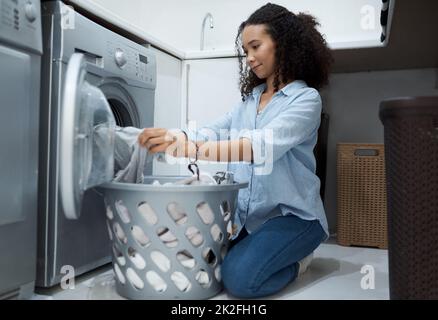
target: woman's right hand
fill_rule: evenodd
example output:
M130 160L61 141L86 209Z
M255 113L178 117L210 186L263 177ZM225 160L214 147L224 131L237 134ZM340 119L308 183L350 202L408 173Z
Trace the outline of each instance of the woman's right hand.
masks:
M147 148L151 154L157 153L164 152L177 157L184 157L186 153L187 138L184 132L178 129L152 128L145 128L140 134L138 140L140 145Z

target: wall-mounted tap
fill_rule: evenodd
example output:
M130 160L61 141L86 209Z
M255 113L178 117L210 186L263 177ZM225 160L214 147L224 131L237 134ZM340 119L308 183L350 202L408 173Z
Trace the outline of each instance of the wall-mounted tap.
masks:
M204 48L204 36L205 26L207 18L209 18L210 24L210 29L214 28L213 21L213 17L211 13L207 13L204 18L202 24L201 37L200 46L200 50L203 50Z

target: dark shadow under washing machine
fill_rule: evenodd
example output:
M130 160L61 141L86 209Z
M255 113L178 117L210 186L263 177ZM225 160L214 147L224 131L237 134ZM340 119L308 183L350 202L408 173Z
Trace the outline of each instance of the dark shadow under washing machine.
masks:
M60 152L60 132L65 129L60 122L63 113L62 100L65 90L84 90L76 83L70 83L66 76L67 65L72 55L80 53L85 61L82 65L85 79L88 84L102 91L110 106L118 126L152 127L154 120L154 100L156 81L156 64L154 55L147 46L135 43L101 26L79 14L58 0L42 3L44 52L42 67L41 115L39 185L37 287L50 287L60 283L63 277L79 275L111 262L111 249L106 222L104 199L94 190L88 190L83 197L80 218L76 220L67 219L61 203L60 184L60 170L63 156ZM152 174L152 162L146 167L145 174ZM66 274L72 270L75 274ZM83 164L73 163L78 166Z

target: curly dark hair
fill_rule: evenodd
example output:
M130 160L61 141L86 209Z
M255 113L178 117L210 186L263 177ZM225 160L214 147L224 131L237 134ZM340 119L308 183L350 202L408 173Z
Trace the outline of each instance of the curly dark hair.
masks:
M281 6L272 3L268 3L254 12L250 17L239 26L235 42L237 54L239 58L240 88L243 101L252 92L253 88L266 81L257 77L255 73L244 63L245 58L242 49L242 42L241 35L245 27L251 25L266 25L265 30L272 38L276 46L275 59L275 69L274 88L277 92L281 83L287 83L293 80L304 80L308 86L318 90L328 83L328 79L330 68L333 62L331 51L328 47L326 41L316 28L319 24L313 16L303 13L296 14Z

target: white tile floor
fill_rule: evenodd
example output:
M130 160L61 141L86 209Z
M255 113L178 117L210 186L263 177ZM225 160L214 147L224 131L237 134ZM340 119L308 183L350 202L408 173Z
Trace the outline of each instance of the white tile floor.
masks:
M294 282L277 294L266 298L280 300L295 300L310 299L315 300L338 299L351 299L355 300L372 299L389 299L387 250L367 248L338 246L334 241L330 240L319 247L315 252L314 258L307 271ZM117 294L112 284L113 274L110 264L100 269L77 278L75 282L75 289L63 290L56 288L48 290L39 290L33 299L73 300L77 299L84 300L109 300L124 299ZM223 292L212 299L231 300L235 298ZM109 285L105 285L104 279L108 279ZM361 284L367 286L367 289L362 288ZM374 288L369 288L373 283L374 278Z

